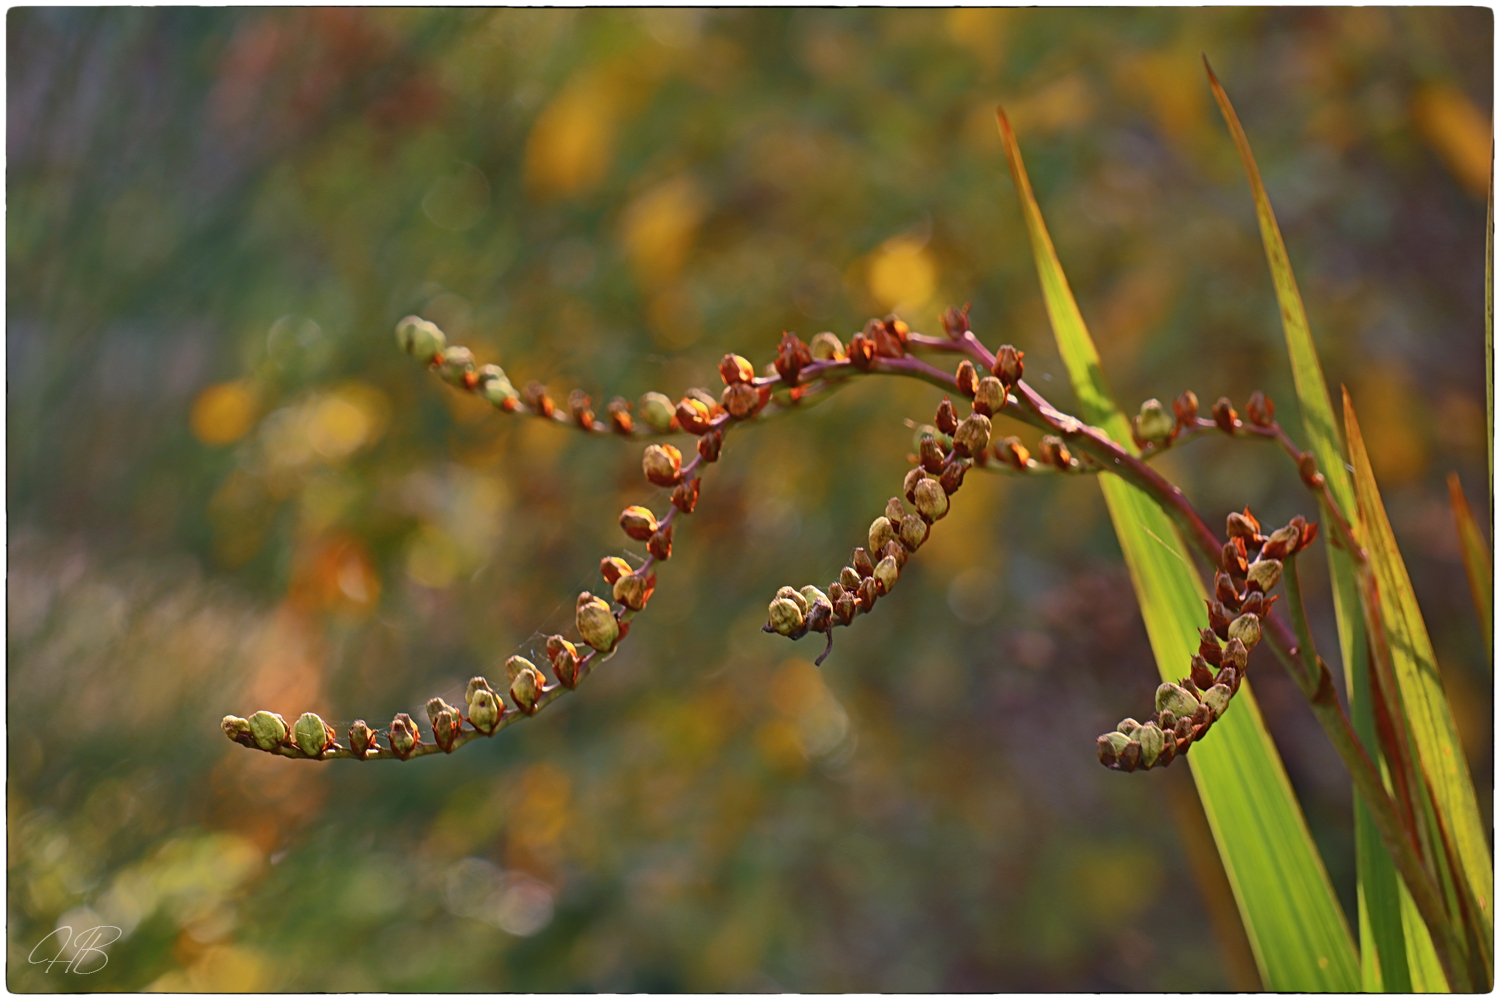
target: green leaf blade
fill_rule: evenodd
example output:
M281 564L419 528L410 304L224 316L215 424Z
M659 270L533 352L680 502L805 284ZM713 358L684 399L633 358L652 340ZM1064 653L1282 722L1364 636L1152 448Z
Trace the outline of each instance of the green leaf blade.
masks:
M1483 635L1486 651L1491 657L1489 664L1493 670L1493 580L1489 546L1475 518L1464 494L1457 473L1450 473L1448 483L1463 562Z
M1285 991L1351 991L1360 988L1359 962L1346 922L1247 682L1235 699L1237 707L1217 722L1210 738L1194 746L1188 760L1266 988ZM1161 677L1174 681L1187 669L1203 614L1204 585L1188 562L1174 524L1147 495L1114 476L1100 476L1100 483L1133 582ZM1116 404L1034 199L1015 138L1002 112L998 120L1024 216L1055 337L1080 401L1081 416L1132 449L1128 420Z

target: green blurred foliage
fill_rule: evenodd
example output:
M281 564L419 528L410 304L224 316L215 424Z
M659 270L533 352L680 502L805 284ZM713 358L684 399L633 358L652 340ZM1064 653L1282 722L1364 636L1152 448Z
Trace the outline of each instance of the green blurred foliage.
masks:
M394 348L394 320L418 311L518 379L607 398L712 385L725 350L768 361L781 330L850 332L892 307L930 333L943 306L969 301L978 334L1026 349L1028 379L1068 404L992 119L1002 101L1016 126L1060 252L1120 398L1270 394L1297 426L1282 340L1248 193L1201 74L1207 52L1243 115L1285 232L1331 381L1350 384L1488 807L1492 774L1489 682L1442 483L1454 468L1483 509L1482 279L1493 23L1484 9L1107 11L15 10L8 20L9 987L18 990L1213 990L1255 984L1185 771L1121 777L1094 762L1093 736L1149 703L1155 670L1095 484L974 477L890 598L846 632L822 670L759 625L777 585L830 580L904 474L908 419L929 420L931 388L870 379L800 417L734 433L624 649L579 692L538 718L452 757L395 765L292 763L228 745L217 719L261 708L382 724L564 630L602 555L627 551L614 520L624 504L667 500L640 478L638 448L504 417L439 385ZM1261 700L1346 906L1354 900L1347 781L1291 685L1268 664L1256 673ZM1274 524L1313 505L1270 448L1208 440L1161 463L1211 519L1248 504ZM124 930L92 976L27 963L33 946L55 926ZM1326 649L1336 649L1326 601L1314 610Z

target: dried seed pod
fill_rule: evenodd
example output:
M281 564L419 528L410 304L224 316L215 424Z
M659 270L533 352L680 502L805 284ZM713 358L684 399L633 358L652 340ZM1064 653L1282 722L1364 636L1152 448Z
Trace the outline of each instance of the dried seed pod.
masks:
M1016 436L1008 436L996 445L995 451L998 457L1007 464L1018 470L1023 471L1027 468L1030 461L1030 456L1028 451Z
M1132 717L1127 717L1121 721L1117 727L1117 731L1128 738L1142 725Z
M1190 717L1199 707L1198 699L1185 688L1177 684L1166 682L1157 687L1155 698L1155 705L1157 712L1168 710L1180 719Z
M627 435L633 433L633 421L629 413L630 403L622 397L616 396L611 399L607 407L607 414L612 427L616 432Z
M644 576L636 575L623 577L613 586L613 596L615 601L634 611L643 610L654 591L656 580L655 573Z
M1023 359L1025 353L1017 350L1011 345L1007 344L1000 347L991 371L1008 389L1013 387L1022 379L1024 371Z
M962 338L969 328L968 312L970 307L967 303L962 310L952 306L945 309L941 316L941 320L945 333L950 339L957 340Z
M1193 738L1193 724L1190 717L1177 718L1173 728L1173 733L1179 744L1179 753L1185 752L1185 747L1180 744L1190 743Z
M1198 655L1194 655L1191 660L1190 673L1191 680L1200 690L1205 689L1214 683L1215 675L1204 658Z
M601 575L611 586L622 577L632 572L632 568L623 558L611 556L601 559L600 569Z
M221 722L221 727L226 736L233 741L246 745L253 743L253 739L248 720L232 715L225 715Z
M797 601L788 596L779 596L772 600L768 607L768 629L784 636L791 636L803 630L806 622L805 603L797 594Z
M914 494L916 485L925 477L923 468L919 466L909 470L903 481L903 494L906 498L908 502L914 502Z
M947 464L940 475L938 481L945 494L951 495L961 487L965 476L972 463L965 461L959 460Z
M1247 406L1247 415L1251 423L1260 427L1269 427L1273 423L1274 415L1274 402L1265 396L1263 392L1257 390L1250 397Z
M779 588L775 596L778 599L785 599L793 601L797 606L799 611L805 615L808 611L810 606L807 600L800 591L795 588L788 586L784 586Z
M946 515L949 505L948 494L936 480L924 479L915 486L913 501L919 515L930 524Z
M1203 705L1207 707L1214 719L1220 718L1227 709L1233 693L1229 687L1221 684L1215 684L1205 691L1203 697Z
M1107 766L1113 765L1130 740L1124 733L1114 732L1098 736L1097 743L1100 761Z
M1306 523L1304 518L1301 524L1290 524L1271 533L1262 549L1261 559L1280 559L1296 552L1299 547L1302 534ZM1264 587L1265 591L1270 587Z
M554 675L563 686L571 688L576 685L580 658L575 645L560 635L549 636L546 647Z
M935 439L930 437L926 437L921 440L919 447L919 458L923 469L928 472L936 474L943 468L945 456L943 449Z
M666 433L671 430L675 417L675 409L669 397L659 392L648 392L640 398L636 411L642 422L655 433Z
M1207 600L1208 615L1211 630L1221 639L1227 639L1227 629L1230 619L1227 609L1221 602L1214 600Z
M834 333L825 331L814 336L809 344L809 353L814 360L821 361L841 361L847 357L843 343Z
M1157 762L1159 766L1166 767L1174 760L1178 752L1178 745L1174 735L1170 730L1163 730L1163 748Z
M1200 645L1198 651L1198 655L1204 658L1209 665L1215 667L1221 665L1222 657L1222 651L1215 633L1211 630L1200 630Z
M853 550L850 564L861 579L867 578L873 573L873 560L868 551L863 547L858 547Z
M580 390L576 389L570 392L568 404L570 414L578 426L586 430L593 429L594 415L591 406L591 398Z
M993 376L987 376L978 382L973 397L973 408L975 412L988 416L1001 412L1005 407L1007 400L1007 391L999 379Z
M967 457L983 452L989 442L991 431L991 423L988 417L976 411L964 419L958 426L954 433L954 450L958 455Z
M1219 429L1226 433L1234 433L1238 416L1231 403L1226 397L1222 397L1212 406L1212 416Z
M1318 471L1316 457L1310 452L1301 453L1298 462L1299 476L1307 487L1314 490L1319 490L1323 487L1325 480L1322 474Z
M775 362L775 367L784 384L789 387L796 387L800 370L813 362L808 347L796 335L784 331Z
M455 345L443 349L437 359L439 377L449 384L462 387L475 370L474 358L471 351L466 347Z
M877 588L877 592L881 595L889 593L893 588L899 576L899 567L895 558L886 555L875 566L873 575Z
M843 586L840 582L836 581L829 585L827 595L831 601L836 603L845 593Z
M853 366L862 371L867 371L872 367L874 356L874 344L861 333L857 333L851 340L848 346L848 357Z
M761 405L760 392L752 385L744 382L726 386L721 396L721 403L733 419L742 420L754 415Z
M1138 741L1131 740L1127 743L1125 748L1119 756L1119 765L1122 770L1132 772L1137 769L1140 763L1141 747Z
M834 614L836 619L846 626L850 624L857 610L857 599L853 593L845 593L834 603Z
M831 605L831 601L828 595L813 585L804 585L798 592L805 602L810 612L819 603Z
M878 596L878 585L872 576L862 579L859 590L859 602L863 610L867 613L873 609Z
M419 744L419 734L415 724L407 713L398 713L393 719L388 732L388 742L391 750L400 760L408 759Z
M1135 740L1141 745L1141 766L1148 769L1155 765L1162 752L1164 741L1162 730L1154 723L1148 722L1133 734Z
M671 503L684 514L691 514L695 507L700 491L701 479L695 477L690 480L686 480L678 485L671 496Z
M915 551L925 542L930 530L928 523L918 514L912 513L902 518L899 529L899 535L902 545L911 551Z
M649 444L645 450L643 456L643 470L648 480L656 485L665 487L674 486L681 481L681 471L682 459L680 451L670 444Z
M686 396L677 405L675 413L678 424L682 430L695 435L700 435L706 432L709 428L711 417L710 407L700 400Z
M439 715L445 712L452 716L460 715L459 711L440 697L434 697L426 702L426 711L429 718L429 722L435 726ZM511 657L512 660L518 660L529 665L529 661L519 657Z
M1072 464L1072 456L1062 439L1054 435L1045 435L1039 440L1038 460L1062 471L1068 471Z
M1272 558L1262 558L1250 564L1247 575L1248 585L1263 592L1268 591L1273 588L1280 578L1282 573L1282 564L1279 560Z
M1252 590L1248 592L1239 609L1241 613L1250 614L1260 617L1264 615L1269 605L1265 597L1261 592Z
M886 516L878 517L872 522L868 531L868 552L873 553L878 553L883 550L887 542L896 539L896 534L891 522Z
M659 528L650 538L647 544L648 552L659 561L665 561L670 558L672 550L672 539L673 527L669 525Z
M590 646L601 653L607 654L612 650L619 636L619 624L605 601L586 591L580 594L577 604L576 615L576 625L581 636Z
M260 749L270 751L286 742L290 731L283 717L277 713L262 710L255 713L247 720L248 729L253 740Z
M1248 650L1242 639L1236 637L1228 640L1222 652L1219 665L1223 667L1231 667L1238 673L1243 673L1248 665Z
M1229 633L1231 641L1237 639L1243 643L1247 651L1253 650L1260 640L1261 636L1261 627L1258 617L1252 614L1245 614L1235 619L1229 626Z
M739 355L730 353L725 355L719 365L719 371L726 385L733 385L753 381L755 377L754 367L749 360Z
M723 438L722 430L715 429L705 433L698 441L698 451L703 460L710 463L717 461L722 450Z
M355 759L365 759L370 750L377 749L376 733L370 729L364 720L356 720L350 727L348 732L350 743L350 749Z
M1184 428L1195 426L1198 418L1199 406L1199 401L1195 393L1190 390L1186 390L1173 402L1173 413L1178 425Z
M1168 415L1162 403L1158 399L1152 398L1143 402L1134 421L1134 428L1136 435L1141 441L1159 444L1169 439L1175 430L1176 424L1175 419Z
M855 569L849 566L841 568L839 583L845 590L851 593L857 593L860 583L861 578Z
M893 527L899 524L906 512L900 498L892 497L888 501L883 515L889 520Z
M1231 512L1226 519L1226 531L1230 538L1242 538L1249 542L1257 540L1259 536L1256 526L1243 514L1236 512Z
M311 757L316 757L335 742L335 734L319 715L311 712L306 712L301 715L293 726L293 740L301 751Z
M545 681L539 671L533 668L520 671L510 682L509 692L513 701L519 709L527 714L534 714L537 709L537 702L543 692Z
M533 381L528 383L525 393L526 402L533 412L544 418L550 419L555 411L554 403L541 383Z
M1225 570L1233 579L1240 580L1244 579L1248 566L1245 555L1243 539L1237 542L1233 540L1224 545L1221 554L1221 564Z
M1220 572L1215 575L1215 598L1227 607L1237 608L1240 602L1238 592L1228 573Z
M958 391L971 400L975 398L978 385L978 377L972 362L965 358L960 364L956 372L956 382Z
M880 555L884 558L893 558L899 568L903 568L908 557L907 551L899 540L893 539L882 548Z
M493 364L485 364L476 371L476 389L491 404L506 409L513 408L519 395L500 366Z
M1214 684L1219 684L1228 687L1232 692L1236 690L1240 677L1240 673L1232 666L1226 665L1219 670L1218 674L1214 678ZM1207 685L1206 688L1210 688L1214 685Z
M619 518L619 522L622 528L629 537L638 541L647 541L658 528L658 523L654 515L649 509L639 506L630 506L623 510Z
M446 348L446 338L442 331L434 324L415 315L411 315L402 319L396 326L396 337L403 351L425 362L434 361Z
M949 398L945 396L937 408L934 424L941 433L951 435L957 430L958 421L955 409Z

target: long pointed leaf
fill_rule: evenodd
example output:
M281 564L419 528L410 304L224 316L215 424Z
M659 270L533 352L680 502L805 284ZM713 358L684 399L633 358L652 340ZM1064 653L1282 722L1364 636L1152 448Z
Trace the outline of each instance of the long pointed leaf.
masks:
M1483 634L1486 651L1492 657L1493 625L1493 582L1489 547L1464 495L1458 475L1455 471L1449 475L1448 482L1465 570ZM1493 668L1492 658L1488 661Z
M1348 391L1344 392L1344 414L1358 500L1361 533L1379 589L1381 614L1391 652L1392 663L1423 775L1429 783L1440 821L1462 870L1453 874L1463 879L1479 910L1475 917L1479 935L1488 947L1493 931L1493 873L1490 853L1470 774L1443 687L1435 656L1415 594L1380 497Z
M1278 302L1305 434L1331 491L1347 519L1351 519L1355 501L1338 436L1332 405L1304 307L1281 234L1247 138L1228 97L1205 60L1211 88L1238 150L1250 186ZM1411 988L1403 926L1400 883L1394 867L1357 792L1354 796L1363 989L1405 992ZM1368 651L1354 567L1348 552L1329 547L1328 556L1339 641L1355 732L1366 747L1378 746L1367 667Z
M1189 763L1267 989L1288 991L1345 991L1359 988L1358 960L1345 920L1248 684L1238 694L1235 707L1217 723L1210 738L1194 746ZM1117 477L1105 475L1099 481L1128 566L1161 676L1172 681L1184 673L1195 648L1205 596L1201 580L1190 567L1174 525L1149 497ZM1053 331L1081 405L1082 417L1130 448L1129 423L1115 402L1033 196L1014 135L1002 112L999 127L1023 211Z

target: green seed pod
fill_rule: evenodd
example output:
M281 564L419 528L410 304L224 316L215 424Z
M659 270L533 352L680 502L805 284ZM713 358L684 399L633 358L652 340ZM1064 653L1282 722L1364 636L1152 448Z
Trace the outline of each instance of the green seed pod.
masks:
M1216 719L1223 715L1229 704L1232 693L1230 688L1222 684L1215 684L1206 691L1203 696L1203 704L1208 707L1212 715Z
M991 416L1002 411L1007 401L1007 391L999 379L993 376L987 376L980 380L976 389L973 406L975 412L987 416Z
M417 727L408 714L399 712L394 718L391 724L388 735L388 741L392 751L397 757L403 760L409 758L419 743Z
M534 713L545 681L539 672L532 668L522 670L512 678L510 689L510 694L517 707L528 714Z
M901 519L899 530L899 537L903 546L911 551L916 551L926 540L930 530L928 523L918 514L909 514Z
M858 591L861 579L856 570L848 566L841 568L839 583L847 591L852 593Z
M349 729L350 749L356 759L364 759L371 750L377 748L376 735L363 720L356 720Z
M405 352L425 362L432 360L443 351L446 345L446 337L436 325L417 316L413 315L404 318L396 326L396 336L399 344Z
M1117 754L1122 752L1130 741L1130 737L1124 733L1118 732L1111 732L1100 738L1108 740L1113 750Z
M805 614L796 602L789 597L778 597L770 603L768 610L769 618L768 622L772 630L784 636L789 636L803 628L805 621Z
M554 674L560 683L571 689L577 682L577 675L580 659L575 645L558 634L548 638L547 649Z
M477 730L487 735L492 735L502 714L502 707L494 692L487 687L474 692L467 702L469 720Z
M976 411L960 422L954 434L954 450L961 456L973 456L984 450L988 445L991 432L991 423L988 417Z
M800 589L800 595L807 604L809 611L819 603L828 604L831 608L832 602L829 596L813 585L809 584Z
M885 556L874 567L873 575L881 595L889 593L893 588L899 577L899 567L895 558L891 556Z
M474 372L474 361L472 353L468 348L456 345L445 348L440 355L439 374L444 381L456 386L464 386L467 377Z
M1121 721L1117 728L1118 732L1128 737L1132 735L1141 725L1138 721L1131 717L1127 717Z
M896 535L888 518L882 516L876 518L869 527L867 539L867 551L874 553L880 552L887 542L895 539Z
M648 579L634 574L620 577L613 586L612 595L615 601L634 611L638 611L643 609L654 587L654 576Z
M1263 592L1268 592L1276 585L1282 574L1282 563L1276 559L1259 559L1249 565L1247 576L1249 583L1257 587Z
M517 655L512 655L505 662L507 677L512 680L520 673L525 670L535 670L534 664L527 658ZM431 703L429 703L429 713L431 710Z
M450 716L458 714L456 709L440 697L434 697L427 702L426 709L430 723L436 728L437 719L440 713L447 712Z
M648 392L641 397L638 403L636 413L637 417L656 433L666 433L670 431L674 416L675 405L670 398L659 392Z
M1136 419L1136 434L1144 441L1159 443L1165 441L1172 433L1175 428L1175 417L1169 414L1159 400L1152 398L1142 403Z
M462 724L462 719L455 708L440 711L432 721L435 742L447 753L452 753Z
M1142 726L1132 735L1141 747L1141 766L1148 768L1153 766L1161 754L1164 744L1164 736L1162 730L1152 721Z
M948 495L936 480L924 479L916 485L914 493L914 503L920 516L930 524L946 515L949 505Z
M1160 685L1155 693L1155 707L1158 712L1170 710L1178 718L1190 718L1199 706L1198 699L1184 688L1174 683L1167 682Z
M269 751L285 742L290 731L283 717L276 713L263 710L255 713L247 720L250 733L257 746L263 750Z
M672 445L652 444L645 449L643 457L643 470L648 480L655 485L666 487L675 486L681 479L681 469L682 459L680 451Z
M222 720L221 727L228 738L234 741L243 743L253 738L248 720L231 715L225 715Z
M301 715L293 726L293 734L296 745L308 756L315 757L334 742L334 733L316 713L306 712Z
M1261 637L1261 627L1258 617L1252 614L1243 614L1230 623L1228 631L1231 640L1237 639L1242 642L1248 652L1257 645Z
M844 360L847 356L844 346L838 337L831 332L826 331L815 335L809 343L808 347L811 357L815 360L830 360L837 361Z
M628 536L637 541L647 541L658 528L658 523L654 515L649 509L639 506L629 506L620 514L619 521L621 526Z
M512 404L519 400L519 395L499 365L487 364L478 369L476 373L476 382L479 391L484 398L495 406L506 407L507 403Z
M779 588L775 596L778 599L787 599L792 601L797 605L799 612L806 614L809 609L809 603L803 595L796 589L789 586L784 586Z

